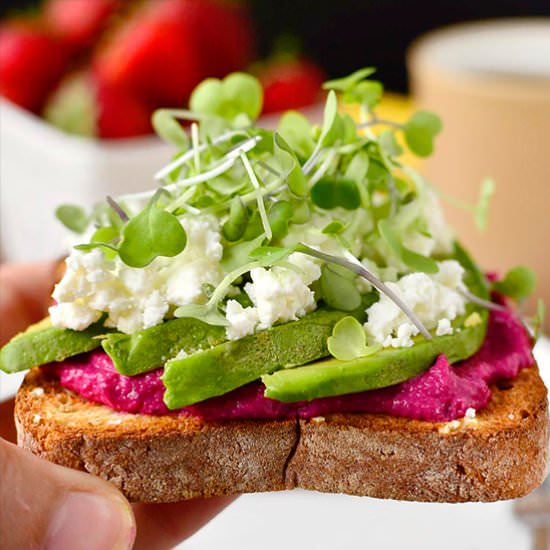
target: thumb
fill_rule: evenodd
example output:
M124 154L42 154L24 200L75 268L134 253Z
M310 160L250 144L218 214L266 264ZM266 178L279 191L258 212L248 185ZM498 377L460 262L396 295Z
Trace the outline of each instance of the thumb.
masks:
M107 483L90 475L49 463L12 444L0 439L0 548L10 549L23 548L27 549L84 550L119 550L131 548L135 537L135 520L129 503L118 491Z

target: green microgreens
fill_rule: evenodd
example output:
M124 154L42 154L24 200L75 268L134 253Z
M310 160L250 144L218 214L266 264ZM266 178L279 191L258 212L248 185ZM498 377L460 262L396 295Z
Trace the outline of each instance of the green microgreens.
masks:
M432 259L417 253L406 248L402 243L397 232L388 219L383 219L378 222L378 228L382 238L397 257L406 265L414 271L418 271L428 273L438 273L438 268L437 263Z
M266 236L269 241L271 240L273 236L266 210L263 196L259 193L260 189L260 184L256 175L245 153L243 151L240 156L242 162L252 183L253 187L257 194L257 198L258 210Z
M373 354L381 349L380 345L367 346L366 334L364 329L357 319L351 316L348 316L341 319L335 324L332 334L327 340L328 349L332 356L340 360L347 361Z
M160 136L181 149L171 161L154 175L164 192L155 190L119 197L90 216L78 209L70 208L57 214L67 225L81 232L93 222L100 228L82 249L100 248L111 257L118 254L122 261L133 267L144 267L159 256L173 257L185 249L186 235L178 217L215 215L220 222L224 252L221 266L227 274L216 288L208 288L208 303L177 308L175 316L193 316L215 324L226 324L222 305L232 284L242 286L246 274L255 267L283 265L291 252L300 252L323 261L322 274L315 288L317 295L332 307L352 311L363 299L356 286L357 274L396 303L426 338L432 338L418 318L392 290L355 259L371 258L383 274L398 258L401 274L411 271L437 272L437 262L405 247L402 242L409 232L427 233L426 197L428 186L418 174L401 163L402 141L416 155L427 156L442 125L438 117L428 112L415 113L404 123L378 118L375 108L382 95L382 84L369 78L375 70L366 67L345 78L329 81L322 125L314 126L300 113L288 112L281 117L276 133L253 125L262 108L262 87L256 79L238 72L222 80L208 79L197 87L191 96L190 109L164 109L156 112L152 121ZM341 248L340 256L329 254L300 242L301 231L326 239ZM483 184L479 204L470 208L480 226L485 224L488 201L493 189L492 182ZM339 113L336 91L344 103L359 103L362 120L357 126L349 115ZM178 121L191 120L190 136ZM382 133L370 131L373 126L382 126Z
M490 178L485 178L482 182L480 190L480 194L478 203L474 209L476 225L480 231L484 231L487 228L488 212L490 201L495 191L496 187L494 181Z
M360 206L361 202L360 193L356 181L345 177L336 178L332 177L324 177L317 182L311 189L311 198L314 204L324 209L328 210L340 207L349 210L355 210Z
M153 114L152 123L154 129L158 136L168 143L172 143L180 149L185 149L188 147L189 141L187 134L181 125L170 112L169 110L159 109Z
M66 227L73 232L79 234L83 234L89 225L90 219L82 207L75 205L65 204L56 208L55 213L56 218Z
M142 212L130 219L122 229L122 240L118 250L120 258L125 264L131 267L144 267L148 265L156 258L160 256L171 257L176 256L184 250L187 240L186 233L176 216L157 206L158 192Z
M248 122L255 120L261 112L263 101L263 95L260 83L253 76L243 73L233 73L221 80L213 78L206 79L195 88L190 99L190 107L192 111L200 114L220 117L234 123L244 115Z
M277 131L284 139L300 159L306 159L311 155L315 147L315 142L312 135L312 127L308 120L300 113L294 111L290 111L282 115L278 125Z
M356 275L348 269L342 266L334 264L324 264L321 271L321 276L319 284L321 296L327 305L335 309L345 311L352 311L358 308L361 304L361 295L355 283Z
M512 299L519 302L528 298L534 291L536 284L536 277L534 272L529 268L522 266L516 266L507 272L503 279L493 283L492 288L499 293Z

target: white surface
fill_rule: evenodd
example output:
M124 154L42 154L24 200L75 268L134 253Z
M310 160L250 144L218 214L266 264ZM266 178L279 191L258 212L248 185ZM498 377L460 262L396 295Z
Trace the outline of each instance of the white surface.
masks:
M512 516L512 502L445 505L395 502L339 495L330 495L301 491L282 493L244 495L188 541L178 546L178 550L272 550L290 549L311 550L357 549L362 548L392 550L416 549L429 550L530 550L530 533ZM550 340L546 338L540 340L535 349L535 354L546 384L550 387ZM0 372L0 400L14 395L23 375L6 375Z
M174 148L153 137L134 138L104 142L69 135L58 130L44 121L0 98L0 260L23 261L56 257L66 252L65 240L68 233L54 217L55 208L64 203L74 203L89 209L95 202L105 199L106 195L116 195L149 189L154 186L152 174L170 160Z
M422 42L422 55L435 64L451 70L496 74L501 74L550 79L550 18L541 18L533 19L513 19L475 22L455 25L430 33Z

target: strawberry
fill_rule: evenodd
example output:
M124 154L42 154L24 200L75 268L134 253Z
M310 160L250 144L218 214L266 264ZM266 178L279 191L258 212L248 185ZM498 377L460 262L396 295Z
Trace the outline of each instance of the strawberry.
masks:
M44 103L49 93L60 79L67 65L68 57L62 45L42 29L28 22L14 21L0 25L0 94L22 107L37 113Z
M314 103L319 99L319 91L325 78L324 71L312 62L304 58L290 59L281 58L267 63L259 69L258 76L264 89L264 95L263 114L305 107Z
M73 74L64 79L44 110L45 119L66 132L90 137L113 138L123 138L152 133L151 121L152 107L132 95L126 90L104 83L94 73L88 72Z
M97 133L100 138L121 138L130 137L152 133L151 119L153 108L131 94L126 89L98 82L97 97Z
M111 41L98 55L95 61L95 67L102 80L107 84L119 88L126 88L133 93L157 105L182 105L202 76L199 53L192 24L184 15L186 3L180 0L155 0L146 4L111 37Z
M91 46L93 42L100 34L110 16L120 4L120 0L48 0L45 5L43 15L46 23L51 32L73 51L79 51Z
M191 23L196 32L196 39L200 49L200 54L203 60L204 76L222 77L231 72L244 69L250 64L255 55L253 26L246 8L238 5L220 2L220 0L181 0L185 7L185 16Z

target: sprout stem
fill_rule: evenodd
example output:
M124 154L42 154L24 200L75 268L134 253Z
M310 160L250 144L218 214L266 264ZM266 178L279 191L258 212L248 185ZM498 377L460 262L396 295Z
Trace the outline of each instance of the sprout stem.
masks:
M362 129L373 126L381 124L390 126L396 129L402 130L405 126L390 120L385 119L381 119L377 117L373 117L370 121L360 123L355 126L359 129Z
M245 153L241 151L240 153L240 157L251 181L256 193L258 208L263 227L267 238L270 242L273 236L271 226L270 226L261 190L260 184L248 158Z
M509 311L506 307L487 300L485 300L464 289L460 288L456 291L469 301L487 309L495 311L504 312Z
M175 169L191 160L195 153L192 148L160 170L154 175L154 179L159 180L163 179ZM239 130L237 131L231 131L216 137L209 144L208 142L204 143L198 147L198 152L201 153L208 149L211 144L216 145L228 141L232 138L239 135L246 135L245 131Z
M111 196L107 195L106 200L110 207L114 210L124 223L125 223L129 221L129 217L123 209Z
M200 158L199 145L200 147L199 138L199 132L197 123L192 123L191 127L192 147L193 145L194 161L195 169L196 173L200 173L201 169Z

